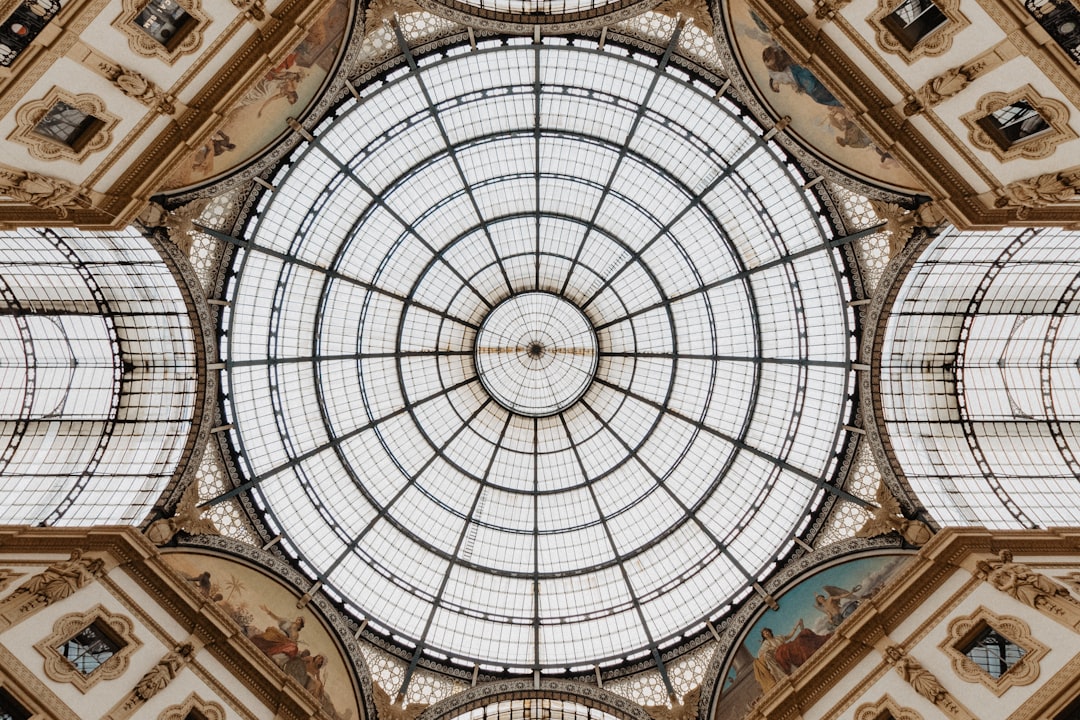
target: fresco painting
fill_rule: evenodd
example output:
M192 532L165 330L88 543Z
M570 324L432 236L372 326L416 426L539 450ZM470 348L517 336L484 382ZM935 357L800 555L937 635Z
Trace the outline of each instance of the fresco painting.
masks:
M863 601L877 593L882 586L911 555L905 554L888 554L855 559L823 569L801 581L778 598L779 610L768 610L752 625L736 650L724 675L723 686L716 716L717 720L742 717L748 707L783 677L790 675L830 638L837 628Z
M854 113L842 105L811 71L795 62L790 55L773 40L761 19L741 0L735 0L728 5L728 21L734 40L734 49L763 102L772 107L779 116L791 116L791 129L822 155L871 180L901 189L917 189L917 183L890 154L879 149L856 123Z
M335 720L357 720L359 713L351 679L345 661L328 631L309 609L296 610L296 596L277 581L248 566L216 556L182 552L164 554L166 562L192 584L196 590L214 602L236 621L253 644L288 675L310 691L320 702L324 711Z
M312 27L308 34L282 61L263 76L228 113L222 126L212 137L181 160L177 169L165 182L165 189L173 189L199 183L221 174L255 157L283 132L288 117L296 117L311 103L333 67L344 38L349 18L349 0L337 0Z

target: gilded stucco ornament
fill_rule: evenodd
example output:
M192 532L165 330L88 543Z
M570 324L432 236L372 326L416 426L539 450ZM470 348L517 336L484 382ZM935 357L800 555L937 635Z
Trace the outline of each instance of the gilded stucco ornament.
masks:
M996 208L1017 208L1017 216L1021 219L1026 217L1030 209L1076 200L1080 194L1080 170L1062 173L1047 173L1010 183L999 190L1000 196L993 202Z
M672 702L670 707L663 705L644 705L645 709L654 720L694 720L697 716L698 706L700 702L702 687L698 685L691 689L682 697L681 702Z
M91 203L88 193L82 188L58 179L32 172L14 170L0 167L0 194L45 210L52 210L60 218L66 218L72 209L89 207Z
M160 114L169 115L176 113L175 98L168 95L150 80L139 72L108 62L101 62L99 70L110 80L126 95L152 108Z
M911 520L903 516L899 502L882 482L875 493L875 499L879 507L873 510L871 518L857 531L856 536L861 537L872 537L895 531L901 535L905 541L914 546L920 546L929 541L933 533L925 523L917 520Z
M45 607L68 597L92 582L104 572L105 564L102 559L85 557L80 550L74 549L68 559L51 564L43 571L33 575L0 602L0 629L6 628Z
M411 703L405 706L400 698L393 698L376 682L372 682L372 692L379 720L414 720L429 705L422 703Z
M195 224L201 217L206 208L211 203L211 198L200 198L169 211L155 202L150 202L139 216L139 220L148 227L162 227L167 230L169 237L186 256L190 254L194 238L193 234L198 232Z
M1011 596L1022 603L1037 610L1072 629L1080 629L1080 602L1074 599L1066 586L1022 563L1014 562L1012 553L1007 549L1002 549L997 560L981 560L977 562L978 575L999 590Z
M976 720L973 716L947 691L934 674L924 668L922 664L908 655L904 649L897 645L890 645L884 649L884 658L914 690L950 716L964 720Z
M157 520L150 524L146 531L146 535L150 541L160 546L169 542L180 530L190 535L221 534L212 521L203 517L204 510L199 506L198 481L193 481L181 497L177 504L172 517Z
M890 258L898 255L917 228L937 228L945 222L945 217L939 206L932 202L924 203L913 210L906 209L895 203L869 199L875 214L886 223L886 229L890 234L889 242Z

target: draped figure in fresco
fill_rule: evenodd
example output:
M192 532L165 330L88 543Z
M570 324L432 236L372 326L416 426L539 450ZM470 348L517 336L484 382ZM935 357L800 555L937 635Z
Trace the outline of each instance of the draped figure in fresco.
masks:
M783 636L776 636L771 628L766 627L761 630L762 643L757 656L754 661L753 668L755 678L764 691L768 691L781 678L789 674L804 663L831 635L820 635L804 627L803 620L799 619L790 633Z

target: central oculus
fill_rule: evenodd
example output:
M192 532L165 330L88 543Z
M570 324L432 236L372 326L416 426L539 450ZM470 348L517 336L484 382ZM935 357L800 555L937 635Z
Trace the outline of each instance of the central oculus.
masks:
M512 296L495 306L483 321L476 340L475 357L478 376L489 395L504 408L521 415L535 417L554 415L573 405L586 392L596 373L598 359L596 334L590 322L576 305L549 292L527 292Z

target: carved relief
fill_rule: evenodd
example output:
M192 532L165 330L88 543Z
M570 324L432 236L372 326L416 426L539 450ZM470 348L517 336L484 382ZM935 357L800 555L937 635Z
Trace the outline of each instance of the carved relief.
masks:
M76 162L82 162L89 154L108 147L112 141L112 130L119 121L119 117L108 112L102 99L92 94L73 94L54 86L41 100L29 102L18 108L15 115L16 127L9 136L10 140L28 147L31 155L38 159L47 160L67 159ZM42 133L42 124L59 111L81 114L88 118L83 129L72 136L68 143Z
M710 36L715 32L711 14L704 0L666 0L653 9L656 12L671 17L681 16L692 20L695 26Z
M697 685L686 693L680 702L672 702L671 706L661 705L644 705L645 709L654 720L695 720L698 713L698 707L701 697L701 686Z
M999 590L1008 594L1024 604L1037 610L1072 629L1080 629L1080 603L1072 597L1067 587L1021 563L1013 562L1012 552L1007 549L1000 551L998 561L977 561L978 575Z
M999 696L1011 687L1031 684L1039 677L1039 660L1050 650L1033 637L1029 626L1021 619L1009 616L998 616L981 605L971 616L954 619L949 625L947 638L939 646L950 659L955 673L967 682L979 682ZM980 633L989 627L1024 651L1023 655L996 679L963 651Z
M884 652L885 660L896 669L897 673L918 693L950 716L967 720L975 720L974 716L963 707L942 685L936 677L916 660L907 655L904 649L896 645L889 645Z
M48 566L45 570L32 576L0 602L0 628L5 628L22 620L43 608L67 597L91 582L104 571L104 561L98 558L83 558L81 551L76 549L71 554L68 560L58 562Z
M232 4L249 19L256 22L261 22L265 17L264 0L231 0Z
M898 532L909 544L919 546L925 544L932 536L932 532L928 526L920 521L907 519L902 514L899 503L885 485L881 482L874 497L880 507L873 510L873 515L855 535L859 537L872 537L894 531ZM910 229L906 232L910 237Z
M1074 139L1078 136L1069 125L1069 110L1064 104L1056 100L1042 97L1029 84L1009 93L993 92L983 96L979 99L974 110L962 116L961 120L969 127L969 141L976 147L989 152L1002 162L1018 158L1037 159L1051 155L1062 142ZM1017 103L1025 103L1038 113L1045 122L1046 129L1030 136L1011 142L995 137L987 125L987 119L994 113Z
M204 700L196 694L191 694L183 703L168 707L158 716L157 720L185 720L193 715L210 720L225 720L225 710L221 705L215 702Z
M165 92L150 80L140 73L111 62L103 58L99 58L95 69L111 81L126 95L152 108L161 114L174 114L176 110L175 98Z
M155 521L146 529L146 536L157 545L162 545L170 541L177 532L183 531L191 535L210 534L216 535L220 533L212 521L202 517L204 509L199 507L198 482L193 480L176 505L173 517Z
M901 39L894 27L890 28L890 18L906 0L878 0L877 8L866 20L874 28L876 44L886 52L898 55L909 64L922 57L939 55L948 51L952 46L955 36L971 23L959 8L960 0L934 0L934 4L944 17L944 22L913 43L908 43Z
M965 89L973 80L998 67L1003 63L1003 54L1007 55L1009 51L995 48L958 67L951 68L928 81L909 98L903 109L905 116L910 116L931 108Z
M92 204L86 190L61 180L35 173L0 167L0 195L47 210L53 210L59 218L66 218L72 208L87 208Z
M1065 173L1049 173L1010 183L1000 190L1000 196L994 202L995 207L1017 207L1017 217L1024 220L1030 209L1076 200L1080 194L1080 171Z
M179 645L172 651L167 654L138 681L134 688L114 710L105 716L105 720L123 720L133 715L141 705L165 689L194 656L195 648L192 643L186 642Z
M203 32L211 19L203 12L200 0L182 0L181 7L188 17L182 29L168 41L163 41L147 32L138 22L138 16L147 8L148 0L123 0L123 12L110 24L127 37L129 46L137 54L148 57L156 57L170 64L174 63L182 55L195 52L202 44ZM256 11L262 13L261 7Z
M4 591L14 580L23 576L23 573L17 573L11 568L0 568L0 592Z
M878 703L860 705L855 711L854 720L880 720L884 717L896 720L923 720L922 716L915 711L898 705L889 695L885 695Z
M114 679L120 676L128 669L130 656L143 644L134 636L132 620L125 616L111 613L100 604L86 612L65 615L57 620L50 635L33 646L45 659L44 669L47 677L57 682L71 683L81 692L85 693L100 681ZM60 653L58 649L92 624L106 634L119 649L91 672L85 674Z

